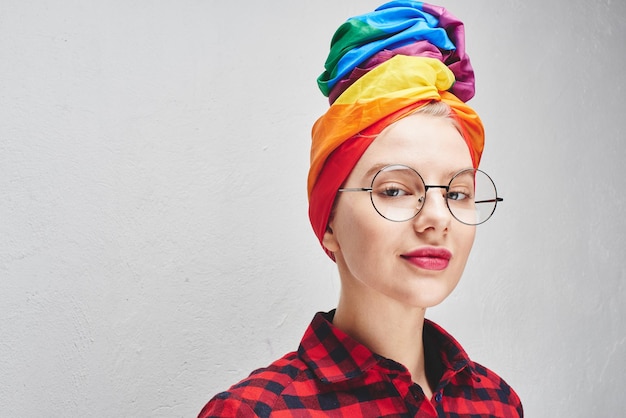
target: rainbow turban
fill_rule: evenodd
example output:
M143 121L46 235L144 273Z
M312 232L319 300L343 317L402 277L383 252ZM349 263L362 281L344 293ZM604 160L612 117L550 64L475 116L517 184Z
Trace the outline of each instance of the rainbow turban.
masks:
M469 149L474 167L478 167L484 144L484 130L479 117L465 102L474 96L474 73L465 50L464 25L445 9L420 2L396 0L382 5L373 12L350 18L336 32L332 39L330 52L325 65L325 70L318 79L318 85L323 94L329 97L330 109L316 121L312 129L311 163L308 179L309 215L316 236L322 241L337 191L350 173L364 152L382 130L392 123L414 112L431 101L441 101L448 104L461 128L461 133Z

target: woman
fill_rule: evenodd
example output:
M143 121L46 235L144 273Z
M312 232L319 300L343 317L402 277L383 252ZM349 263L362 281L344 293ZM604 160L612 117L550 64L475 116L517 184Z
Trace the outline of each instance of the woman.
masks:
M500 199L489 176L477 169L483 149L484 135L480 119L465 102L474 95L473 70L465 53L463 24L442 8L412 1L391 1L371 13L349 19L334 35L325 71L318 80L322 92L330 98L331 108L314 125L308 186L311 224L326 253L337 263L342 287L336 311L316 314L297 351L289 354L214 397L200 413L200 417L225 416L367 416L433 416L514 417L523 415L519 397L497 374L470 360L460 345L440 327L424 318L426 309L442 302L459 282L473 243L476 225L488 220Z

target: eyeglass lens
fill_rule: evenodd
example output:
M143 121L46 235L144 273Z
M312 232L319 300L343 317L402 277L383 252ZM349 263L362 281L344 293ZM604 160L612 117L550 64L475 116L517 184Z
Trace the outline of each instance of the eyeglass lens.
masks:
M427 188L438 187L433 192L440 190L444 195L451 214L462 223L470 225L477 225L486 221L494 212L497 202L497 193L494 183L488 175L480 170L474 169L463 170L455 175L446 187L436 186L426 186L422 178L414 169L401 165L394 165L386 167L377 173L373 180L372 185L371 199L374 207L380 215L389 220L399 222L409 220L418 214L426 202Z

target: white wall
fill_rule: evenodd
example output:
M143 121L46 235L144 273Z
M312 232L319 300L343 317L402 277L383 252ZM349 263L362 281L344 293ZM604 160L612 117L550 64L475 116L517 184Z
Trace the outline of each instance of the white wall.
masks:
M316 87L332 33L346 17L373 9L379 2L322 0L261 2L191 1L4 1L0 3L0 416L4 417L193 417L215 392L222 390L254 369L293 349L315 311L333 308L338 288L335 267L320 250L308 223L305 188L310 126L327 105ZM483 168L494 176L505 201L489 224L482 225L466 275L452 297L429 314L463 342L470 355L499 372L520 393L529 417L605 417L623 414L626 361L626 230L625 117L625 78L626 4L620 1L449 1L444 4L466 23L468 47L478 78L476 98L472 102L483 118L488 132Z

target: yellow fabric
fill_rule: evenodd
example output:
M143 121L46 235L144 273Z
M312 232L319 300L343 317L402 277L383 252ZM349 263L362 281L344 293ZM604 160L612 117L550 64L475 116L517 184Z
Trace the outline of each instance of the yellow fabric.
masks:
M414 97L422 95L435 94L439 91L446 91L453 85L455 78L451 70L440 60L432 58L398 55L375 68L359 79L336 100L334 104L349 104L361 101L389 98L395 98Z

